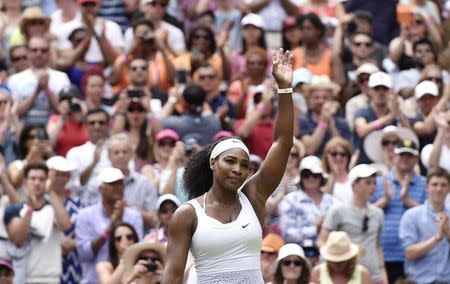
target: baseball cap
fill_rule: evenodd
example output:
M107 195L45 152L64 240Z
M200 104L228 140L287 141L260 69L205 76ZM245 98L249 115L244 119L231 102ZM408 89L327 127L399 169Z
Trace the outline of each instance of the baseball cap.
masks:
M257 156L259 155L254 154L250 154L249 157L249 162L251 163L255 163L259 165L261 165L262 161L261 157Z
M234 135L233 133L229 131L222 130L220 131L214 135L213 140L213 141L217 141L223 138L233 137Z
M371 63L364 63L357 68L355 73L356 77L357 77L362 74L369 74L369 75L373 74L380 71L379 70L379 69L375 64Z
M439 92L438 87L435 82L429 81L422 81L422 82L418 84L415 88L414 95L417 100L424 96L424 95L429 94L433 96L439 96Z
M268 233L264 238L262 242L261 249L261 251L268 252L273 252L277 253L280 249L285 243L283 239L280 235L272 233Z
M377 169L370 165L366 164L359 164L351 169L348 175L348 178L351 184L360 178L366 178L377 174Z
M411 140L407 139L403 139L397 144L394 150L394 154L409 153L415 155L413 156L418 156L419 153L418 148L416 143L415 143Z
M75 168L75 166L68 160L64 157L60 156L53 156L46 161L46 164L49 169L53 169L57 171L64 172L70 172L74 170Z
M393 85L392 83L392 79L390 75L386 73L380 71L370 75L368 83L369 88L373 88L379 86L384 86L390 89L391 89Z
M159 141L165 138L170 138L176 141L179 141L180 139L179 135L173 130L168 128L166 129L164 129L158 132L156 136L156 141Z
M157 200L155 208L158 210L159 210L161 205L166 201L172 201L178 208L181 204L180 200L174 195L172 194L165 194L161 196Z
M312 75L310 71L306 68L299 68L295 70L294 69L293 75L292 86L294 87L298 85L299 83L310 84L312 79Z
M296 26L296 18L292 16L290 16L286 17L283 21L282 28L283 30L291 28Z
M121 170L117 168L105 168L101 170L99 174L99 181L102 183L112 183L120 180L124 180L126 178L125 177Z
M6 267L12 271L14 271L12 264L12 262L11 261L4 258L0 258L0 266L2 266Z
M288 256L293 255L298 256L306 262L309 263L309 261L305 256L305 254L301 246L295 243L290 243L283 245L280 249L278 254L277 261L279 261Z
M264 29L264 22L262 17L258 15L253 13L249 13L249 14L242 18L241 22L241 26L251 25L261 29Z
M313 173L316 174L320 174L324 175L324 171L322 167L322 162L318 157L314 156L308 156L303 158L300 164L299 170L300 172L304 170L309 170Z

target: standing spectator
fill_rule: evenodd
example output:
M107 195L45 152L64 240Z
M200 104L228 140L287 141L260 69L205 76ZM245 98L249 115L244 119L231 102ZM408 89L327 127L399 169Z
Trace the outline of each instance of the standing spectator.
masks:
M15 283L59 283L62 270L62 254L60 241L61 233L70 230L72 225L62 202L57 194L55 187L57 184L55 174L48 175L48 169L46 165L41 163L29 164L24 168L25 185L27 192L28 198L26 202L13 204L7 207L5 211L4 220L7 230L11 246L9 252L14 259ZM46 198L46 182L48 182L47 190L50 202Z
M141 239L143 235L143 224L142 215L137 211L125 206L124 195L124 181L125 177L119 169L115 168L106 168L101 171L99 176L101 197L101 201L94 204L81 210L80 211L76 222L75 231L77 250L82 264L83 276L81 283L86 284L93 284L98 283L96 275L95 266L98 262L107 260L109 256L108 247L110 241L114 241L110 236L113 226L118 222L123 221L132 225Z
M381 235L381 245L383 249L386 269L388 275L389 283L393 283L398 278L404 277L404 270L403 266L404 260L404 256L398 236L398 231L401 217L407 209L419 205L425 201L427 196L425 190L426 182L424 177L415 174L414 169L417 165L419 151L416 144L410 140L406 139L401 141L396 146L394 150L394 167L387 175L377 177L376 190L372 200L374 204L384 210L384 226Z
M411 209L407 210L400 220L399 237L405 253L405 272L408 278L415 280L418 283L448 283L450 276L450 233L449 224L450 208L445 205L445 200L450 191L450 176L448 172L441 168L433 168L428 171L426 189L428 193L428 200L423 204Z
M262 241L261 250L261 269L263 277L264 283L274 282L273 279L274 275L273 266L278 256L279 250L284 244L284 240L278 235L274 233L268 233Z
M76 29L82 27L82 21L80 7L76 1L72 0L58 0L58 9L54 12L51 15L50 32L56 36L55 47L59 50L64 50L71 49L72 46L70 42L70 34Z
M292 192L286 195L281 202L278 207L280 219L279 223L283 238L287 242L293 242L302 245L305 241L312 240L315 245L325 213L335 202L334 197L327 193L322 193L321 188L326 182L325 174L320 159L314 156L307 156L301 161L299 170L300 172L300 181L299 185L300 189Z
M17 158L16 147L15 143L19 135L21 130L21 125L17 113L18 103L13 101L9 89L3 86L0 86L0 127L1 131L0 136L0 145L3 149L2 153L4 154L6 166Z
M67 161L68 160L61 156L54 156L47 160L46 165L48 166L50 175L54 175L55 179L54 190L64 206L69 217L72 225L69 230L64 231L64 236L61 237L61 244L63 257L62 266L61 284L79 283L81 279L81 273L82 275L81 266L76 249L74 226L77 215L82 206L82 205L79 199L70 195L70 191L66 187L66 186L70 179L71 173L74 169L73 165Z
M421 158L422 162L426 168L438 167L438 166L450 171L450 165L449 161L450 153L450 111L446 111L436 115L435 120L438 130L438 132L434 139L433 144L429 144L422 149Z
M128 135L124 133L119 133L110 137L107 142L108 152L108 156L112 166L121 170L125 177L124 184L124 199L128 207L133 208L141 213L144 223L147 228L154 227L156 220L155 207L158 196L158 192L154 185L150 183L148 179L136 171L129 169L129 164L133 156L133 147Z
M50 47L47 39L40 37L31 37L28 43L28 55L31 63L31 67L19 73L12 75L8 81L8 85L12 93L13 99L19 101L18 114L22 119L25 124L34 123L38 123L45 124L48 120L52 110L58 113L58 101L57 94L65 87L69 86L70 82L66 74L62 72L49 68L50 59L49 55Z
M308 111L305 115L300 117L298 124L299 133L298 134L305 146L307 155L313 155L321 157L326 141L334 137L340 137L349 140L351 135L349 127L345 119L337 114L339 108L339 104L337 100L337 96L340 90L340 86L333 82L327 76L313 76L310 84L307 88L307 94Z
M387 283L386 274L384 267L383 251L380 245L380 236L383 225L383 214L382 210L374 205L368 203L372 197L375 190L377 169L365 164L360 164L351 169L348 176L353 190L353 195L351 203L339 205L331 208L326 214L318 242L319 246L324 247L328 238L333 236L329 232L340 230L346 232L353 243L359 245L360 258L359 262L370 271L372 281L375 283Z
M107 150L104 146L105 141L109 135L108 132L109 116L104 109L91 109L86 116L86 122L89 139L87 142L82 145L71 148L67 154L67 159L74 164L76 169L75 176L72 186L81 187L82 191L81 196L82 201L85 206L88 206L97 202L99 198L99 193L97 188L98 184L98 176L101 169L111 166L108 157Z

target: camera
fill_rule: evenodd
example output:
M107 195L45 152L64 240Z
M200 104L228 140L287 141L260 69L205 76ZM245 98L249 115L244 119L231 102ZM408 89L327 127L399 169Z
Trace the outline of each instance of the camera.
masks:
M129 89L131 90L127 90L127 94L129 98L133 99L135 98L139 99L145 96L145 94L143 90L139 89Z
M184 69L178 69L177 71L176 69L177 78L177 82L181 84L185 84L187 81L187 77L188 71Z
M59 100L60 102L66 100L68 100L69 104L69 108L71 112L78 112L82 111L81 105L74 100L74 99L79 97L79 93L78 88L74 85L70 85L70 86L65 88L60 91L59 96Z
M41 128L37 129L37 136L38 140L43 141L48 139L45 129Z
M158 267L157 264L156 264L152 262L153 263L144 264L144 265L147 269L150 272L154 272L156 271Z
M155 38L153 37L142 37L140 38L141 44L146 45L154 45L155 43Z

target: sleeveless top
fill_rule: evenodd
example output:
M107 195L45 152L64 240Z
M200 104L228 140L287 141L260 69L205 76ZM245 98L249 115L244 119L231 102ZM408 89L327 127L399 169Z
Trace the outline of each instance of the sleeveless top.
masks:
M298 47L293 50L294 66L295 69L303 67L307 68L313 75L327 75L331 80L332 76L332 53L327 47L319 61L313 64L308 63L304 60L305 55L302 47Z
M262 240L262 228L250 202L242 191L238 190L239 200L242 208L236 220L225 224L205 214L205 196L203 202L203 208L197 200L190 200L187 203L194 207L197 217L197 227L192 237L190 250L195 260L195 266L198 277L198 283L264 283L260 269L260 251Z
M320 266L320 283L323 284L333 284L330 274L327 267L326 263L322 263ZM349 284L362 284L362 277L361 279L362 271L362 266L359 264L357 264L353 273L352 277L348 283Z

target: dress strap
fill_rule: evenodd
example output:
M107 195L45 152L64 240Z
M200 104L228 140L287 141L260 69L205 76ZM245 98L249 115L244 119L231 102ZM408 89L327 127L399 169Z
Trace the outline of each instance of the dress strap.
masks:
M205 213L206 215L206 196L207 192L206 191L203 197L203 210Z

